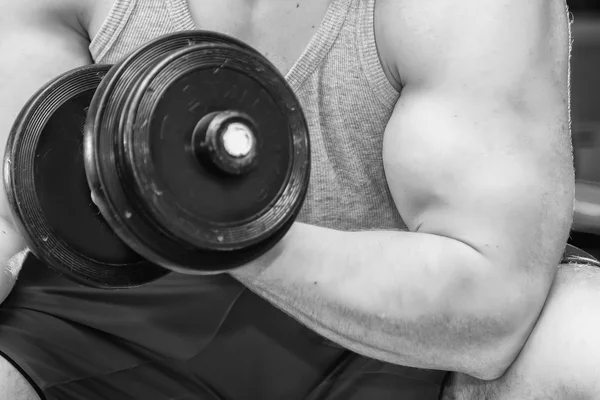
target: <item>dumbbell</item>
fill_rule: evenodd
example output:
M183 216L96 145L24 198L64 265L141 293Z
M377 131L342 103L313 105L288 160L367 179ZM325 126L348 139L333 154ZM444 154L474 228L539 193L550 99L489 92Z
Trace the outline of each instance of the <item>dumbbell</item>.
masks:
M204 31L188 31L165 36L149 42L113 66L92 65L74 69L49 82L30 99L17 118L10 133L4 160L4 182L14 218L34 255L60 273L82 285L100 288L125 288L147 284L173 271L191 274L212 274L226 272L250 262L272 248L290 228L302 205L307 190L310 171L309 131L299 102L279 71L253 48L228 36Z

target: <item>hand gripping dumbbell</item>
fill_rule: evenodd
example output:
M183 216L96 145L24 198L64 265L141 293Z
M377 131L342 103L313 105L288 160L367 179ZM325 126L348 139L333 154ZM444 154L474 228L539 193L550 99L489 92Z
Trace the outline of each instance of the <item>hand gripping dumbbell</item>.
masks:
M31 98L18 117L9 136L4 162L4 182L15 219L32 252L58 272L81 284L101 288L125 288L149 283L172 271L194 274L211 274L229 271L245 264L268 251L288 230L300 210L308 186L310 159L308 128L299 102L281 74L262 55L240 41L212 32L190 31L165 36L148 43L113 66L93 65L72 70L48 83Z

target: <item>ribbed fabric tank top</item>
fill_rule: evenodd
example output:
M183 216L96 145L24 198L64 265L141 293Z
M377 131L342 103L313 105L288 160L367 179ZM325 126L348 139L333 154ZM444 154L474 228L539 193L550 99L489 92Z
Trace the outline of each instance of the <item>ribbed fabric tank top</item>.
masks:
M382 160L383 133L399 94L390 84L381 67L375 42L374 25L374 0L332 0L322 23L303 53L285 77L301 102L310 129L312 166L309 190L299 221L335 229L351 231L385 229L406 229L391 197L385 177ZM146 42L162 35L184 30L201 29L193 22L186 0L117 0L90 47L95 63L113 64Z

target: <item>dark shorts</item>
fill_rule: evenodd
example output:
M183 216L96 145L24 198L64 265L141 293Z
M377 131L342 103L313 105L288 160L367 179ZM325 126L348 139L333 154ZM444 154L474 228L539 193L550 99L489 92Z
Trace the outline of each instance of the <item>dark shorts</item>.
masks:
M220 399L235 400L307 399L382 400L437 400L444 373L395 366L360 357L327 342L247 290L228 276L197 277L172 274L152 284L129 290L107 291L80 287L54 273L34 258L29 256L13 292L0 308L0 352L21 371L42 397L48 400L165 400L169 399L186 400Z

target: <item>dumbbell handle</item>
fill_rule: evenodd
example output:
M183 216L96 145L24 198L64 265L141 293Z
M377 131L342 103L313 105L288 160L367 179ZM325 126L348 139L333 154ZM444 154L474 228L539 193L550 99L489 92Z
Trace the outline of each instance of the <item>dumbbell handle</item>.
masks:
M219 171L231 175L241 175L247 173L256 166L258 159L258 142L256 126L249 116L237 111L223 111L209 114L200 120L194 129L191 146L196 156L200 162L208 162Z

